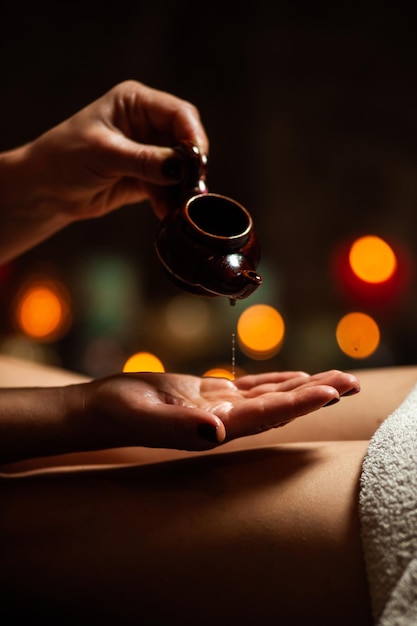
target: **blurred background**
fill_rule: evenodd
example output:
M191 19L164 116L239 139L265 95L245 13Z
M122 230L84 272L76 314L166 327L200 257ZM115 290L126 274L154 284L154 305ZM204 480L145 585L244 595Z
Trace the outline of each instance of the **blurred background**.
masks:
M417 194L417 87L416 4L396 2L363 3L341 2L287 2L239 4L159 1L49 6L0 4L1 96L0 151L18 146L63 120L122 80L137 79L192 101L198 106L211 141L208 174L208 189L238 199L252 214L263 254L258 269L264 283L253 295L231 307L227 300L198 297L181 292L166 276L152 247L158 221L147 204L126 207L102 219L74 224L0 270L0 353L37 360L96 377L123 369L135 353L155 359L132 369L162 369L199 374L218 368L236 373L280 369L305 369L312 372L335 367L345 369L415 363L417 359L417 302L416 293L417 231L415 221Z

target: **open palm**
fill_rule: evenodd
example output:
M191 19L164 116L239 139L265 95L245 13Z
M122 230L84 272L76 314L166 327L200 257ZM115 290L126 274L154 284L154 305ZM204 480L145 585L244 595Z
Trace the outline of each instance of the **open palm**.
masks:
M99 419L103 428L110 429L109 438L115 445L156 447L195 450L207 449L242 436L252 435L279 426L339 399L342 395L355 393L361 387L355 375L336 370L331 370L313 375L298 371L265 373L240 377L233 381L227 379L167 373L134 373L117 375L89 383L86 387L89 391L85 404L87 411Z

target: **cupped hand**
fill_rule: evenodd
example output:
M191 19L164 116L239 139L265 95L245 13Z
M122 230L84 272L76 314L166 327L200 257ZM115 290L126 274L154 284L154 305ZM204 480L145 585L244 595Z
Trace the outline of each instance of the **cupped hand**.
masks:
M38 188L48 201L67 213L74 220L101 216L121 206L149 200L158 217L162 218L171 207L172 187L178 185L184 173L179 153L172 149L183 139L197 146L202 154L208 154L208 139L197 108L191 103L169 93L155 89L136 81L130 80L118 84L101 97L32 142L29 153L31 165L34 169Z
M302 372L274 372L244 376L231 381L227 379L166 373L137 373L117 375L88 383L86 389L85 409L96 425L98 438L103 437L113 446L139 446L193 450L209 449L236 438L251 435L281 426L296 418L338 401L341 396L359 392L360 386L357 376L337 370L331 370L313 375Z

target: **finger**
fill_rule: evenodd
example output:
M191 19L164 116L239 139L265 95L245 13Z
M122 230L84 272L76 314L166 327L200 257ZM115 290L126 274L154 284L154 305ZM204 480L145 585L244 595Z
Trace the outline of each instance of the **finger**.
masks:
M260 385L269 384L275 384L290 380L294 378L310 379L310 375L303 371L281 371L277 372L270 372L252 375L246 375L239 378L234 381L235 386L240 390L248 390Z
M138 428L139 432L140 444L147 447L167 448L198 451L212 449L224 441L226 434L225 427L221 419L213 414L196 408L170 404L166 405L156 404L155 410L151 410L142 418Z
M267 383L255 386L254 388L249 390L245 393L245 397L254 397L273 392L286 392L291 391L306 385L316 385L320 383L311 381L311 377L299 376L284 381L273 383Z
M317 385L312 387L306 386L292 391L281 393L269 393L259 397L255 397L244 401L230 411L229 415L223 419L226 427L226 441L237 437L255 434L279 426L283 423L312 412L321 408L330 402L339 400L338 391L333 387L325 385Z
M330 385L336 388L340 395L345 395L348 393L353 394L360 391L360 380L353 374L337 370L328 370L330 371L318 373L312 376L311 377L311 382L314 383Z
M156 89L136 80L127 80L115 86L98 101L100 106L104 102L113 113L112 118L116 127L128 130L137 137L148 138L153 137L166 138L162 141L170 145L184 139L190 141L199 147L202 152L207 154L209 145L208 138L200 117L200 113L197 107L190 102L166 91Z
M332 386L338 391L340 395L353 394L359 392L360 388L360 383L356 376L337 370L332 370L311 376L302 376L302 375L291 377L286 380L275 383L273 382L257 386L251 390L248 391L248 395L254 396L269 392L278 391L284 392L294 390L302 386L307 386L327 385Z
M197 146L202 154L208 154L209 146L209 142L208 137L202 123L199 111L195 105L170 93L157 90L144 86L140 100L140 108L145 109L150 124L161 134L171 138L176 142L183 140L187 140Z
M178 183L183 178L184 161L173 148L139 143L115 132L111 142L104 138L102 142L101 153L105 157L109 173L116 177L130 177L142 180L143 182L160 185L172 185Z
M174 117L173 128L173 134L178 142L185 139L185 140L189 141L199 149L200 154L208 156L209 150L209 140L201 121L199 113L195 106L183 100L180 108L177 107Z

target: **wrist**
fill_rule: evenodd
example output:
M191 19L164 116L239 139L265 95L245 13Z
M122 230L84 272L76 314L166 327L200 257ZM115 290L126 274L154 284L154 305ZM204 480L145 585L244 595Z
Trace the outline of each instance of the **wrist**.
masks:
M50 236L70 222L68 216L57 210L57 203L52 200L48 193L47 185L42 185L42 164L32 156L32 144L28 143L8 152L0 153L0 264L7 262Z
M84 451L100 447L94 440L94 430L88 414L84 410L86 389L89 382L61 387L12 388L0 390L0 464L31 458L64 454L70 452Z

